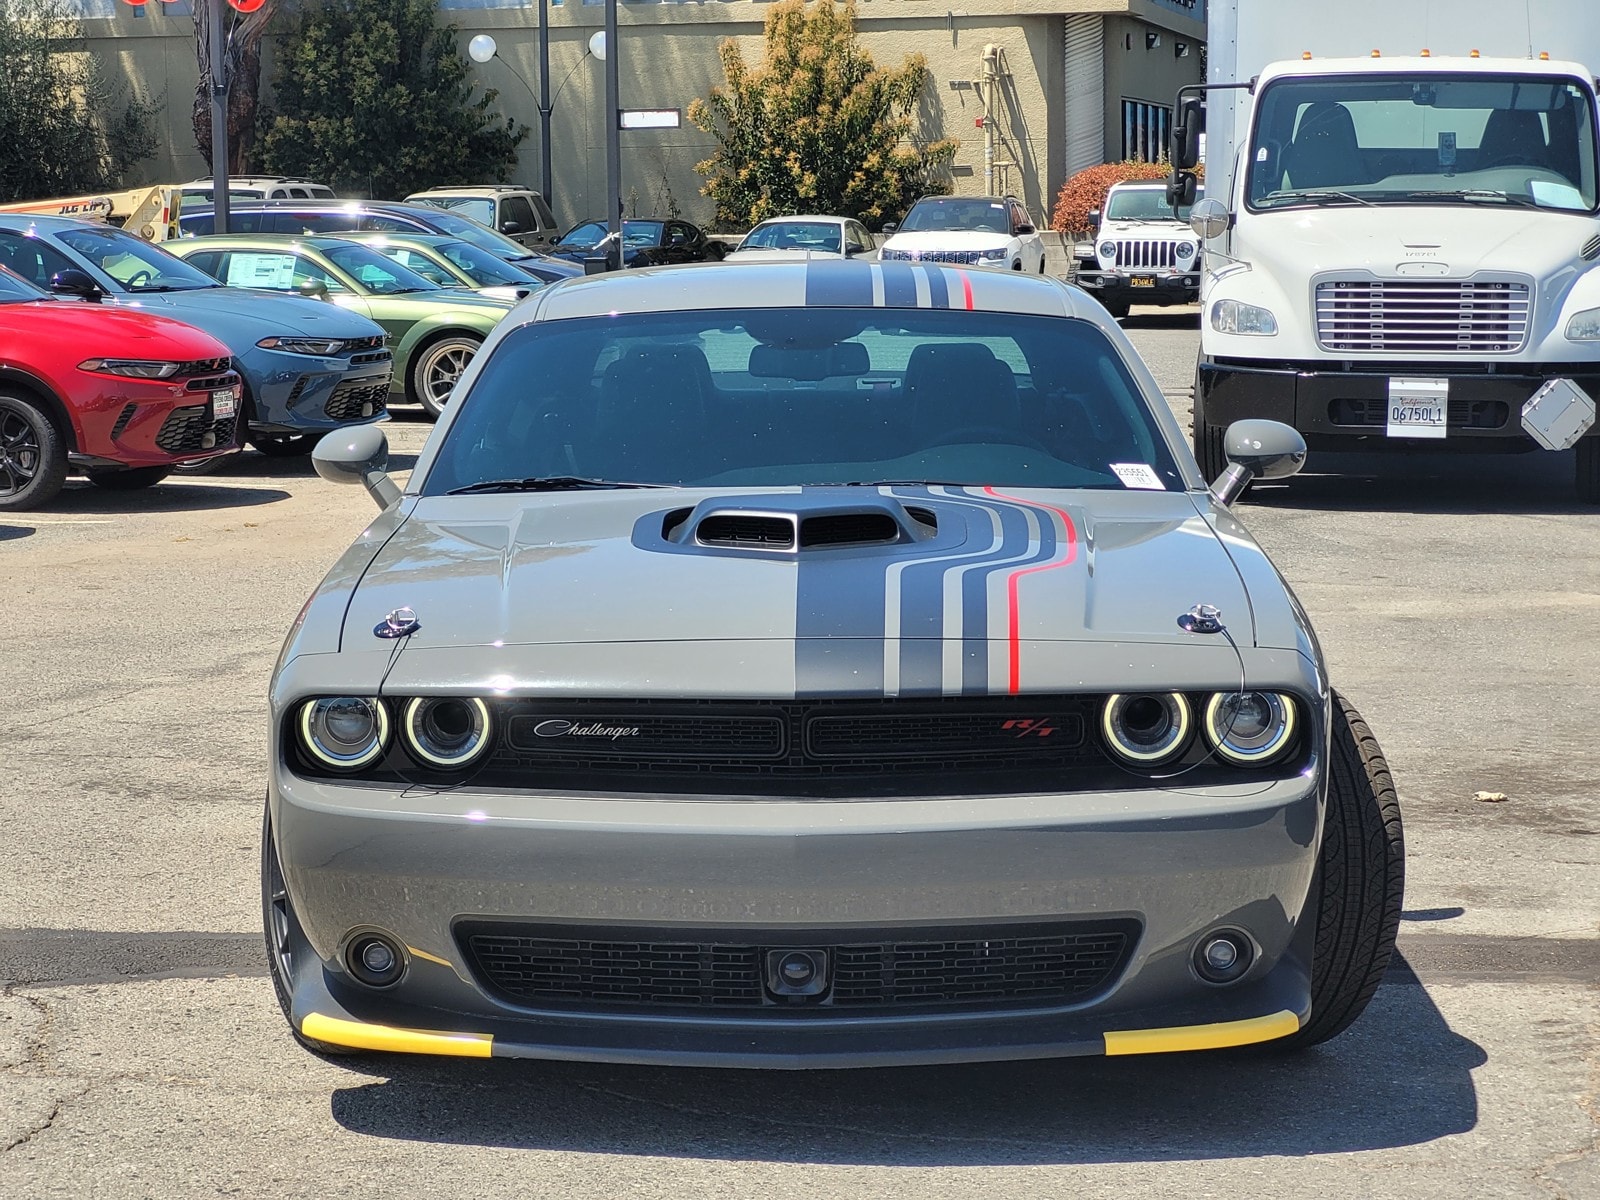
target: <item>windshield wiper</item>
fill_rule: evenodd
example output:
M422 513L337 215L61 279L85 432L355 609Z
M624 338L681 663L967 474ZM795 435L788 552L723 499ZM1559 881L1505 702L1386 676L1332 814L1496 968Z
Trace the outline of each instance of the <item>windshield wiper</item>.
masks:
M1345 191L1320 189L1272 193L1262 198L1262 203L1267 207L1277 207L1280 202L1338 203L1353 203L1368 206L1375 206L1373 200Z
M145 293L160 293L191 290L199 290L209 285L183 285L161 284L146 284L129 287L130 292Z
M1532 198L1490 189L1460 189L1445 191L1412 191L1405 193L1406 198L1420 200L1442 200L1487 201L1517 207L1541 207Z
M484 481L449 490L446 494L451 495L478 493L509 492L534 492L568 490L585 490L663 488L672 485L635 482L613 481L576 476L536 476L527 478Z

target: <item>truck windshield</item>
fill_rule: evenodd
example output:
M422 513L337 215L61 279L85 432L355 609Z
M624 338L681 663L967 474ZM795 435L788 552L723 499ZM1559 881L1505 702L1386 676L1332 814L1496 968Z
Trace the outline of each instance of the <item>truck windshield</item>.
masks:
M1263 89L1249 155L1248 204L1254 210L1336 204L1482 204L1592 212L1596 207L1596 148L1593 103L1589 88L1578 81L1559 76L1477 75L1327 77L1274 80Z

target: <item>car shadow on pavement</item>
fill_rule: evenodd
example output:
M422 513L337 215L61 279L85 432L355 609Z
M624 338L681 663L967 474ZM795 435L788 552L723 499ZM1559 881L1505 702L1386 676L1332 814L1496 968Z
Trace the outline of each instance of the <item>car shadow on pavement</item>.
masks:
M1280 482L1252 484L1245 496L1246 513L1250 505L1282 509L1458 514L1600 515L1600 507L1579 502L1574 489L1574 453L1538 451L1522 455L1486 454L1460 455L1361 454L1311 451L1301 474Z
M1170 329L1193 330L1199 326L1199 312L1194 306L1169 309L1145 309L1132 313L1118 322L1126 329Z
M36 531L36 527L24 524L19 524L0 523L0 541L16 540L33 535Z
M270 457L247 449L211 474L187 476L192 481L222 480L289 479L316 478L316 471L310 454L281 457ZM388 469L390 473L411 470L418 457L416 453L391 451L388 456Z
M71 479L44 511L45 516L68 514L100 516L132 514L184 512L236 507L255 507L289 499L289 492L273 488L229 486L225 477L206 476L187 479L173 478L151 487L133 491L117 492L98 487L84 480Z
M1407 964L1398 957L1366 1016L1338 1039L1300 1055L1277 1055L1264 1050L1122 1058L1086 1058L944 1067L802 1072L695 1070L526 1061L424 1060L395 1056L339 1062L386 1078L335 1092L332 1117L352 1133L419 1142L625 1155L845 1165L958 1166L1117 1163L1329 1154L1424 1143L1474 1128L1479 1112L1471 1072L1487 1060L1480 1046L1452 1032Z

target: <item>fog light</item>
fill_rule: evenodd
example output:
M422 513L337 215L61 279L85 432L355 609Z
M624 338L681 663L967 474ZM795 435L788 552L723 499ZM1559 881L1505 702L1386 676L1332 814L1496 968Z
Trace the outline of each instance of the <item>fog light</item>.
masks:
M405 961L399 946L383 935L367 932L351 938L345 950L345 964L351 975L366 986L377 988L387 988L398 982L405 970Z
M1194 970L1205 982L1216 984L1230 984L1243 978L1254 961L1255 955L1254 945L1247 936L1237 930L1218 930L1203 936L1196 945L1193 957Z

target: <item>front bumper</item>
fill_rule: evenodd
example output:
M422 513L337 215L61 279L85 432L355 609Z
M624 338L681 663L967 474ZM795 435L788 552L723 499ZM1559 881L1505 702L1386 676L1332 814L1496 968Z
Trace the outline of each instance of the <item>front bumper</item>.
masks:
M835 802L450 792L419 795L308 780L278 771L270 797L278 855L304 938L291 983L293 1021L307 1036L344 1045L440 1053L719 1066L845 1067L1201 1048L1265 1040L1293 1033L1309 1012L1310 921L1303 920L1317 855L1322 799L1319 768L1288 780L1181 791ZM882 1014L809 1003L743 1009L540 1005L508 999L463 947L464 923L502 922L544 928L688 941L709 928L761 946L843 945L869 931L967 928L981 939L1068 921L1125 921L1137 930L1121 967L1097 992L1073 1003L896 1009ZM388 991L366 988L345 970L341 954L352 932L380 930L406 949L408 973ZM1200 981L1190 963L1197 939L1220 926L1244 931L1259 950L1242 981L1223 988Z
M1168 306L1194 303L1198 300L1201 277L1199 269L1178 273L1110 271L1080 267L1072 281L1105 302Z
M356 364L337 358L318 358L261 351L244 361L242 372L249 382L252 407L248 428L252 434L314 432L385 420L393 365L387 349L382 359ZM257 356L271 354L273 361L261 363Z
M1242 418L1266 418L1289 424L1304 434L1309 448L1346 451L1419 450L1435 452L1522 452L1541 448L1521 427L1521 408L1546 381L1568 377L1592 397L1600 397L1600 364L1506 364L1504 370L1467 372L1436 364L1362 364L1359 370L1323 370L1316 364L1277 364L1258 366L1243 363L1201 361L1198 372L1198 399L1207 424L1220 428ZM1388 388L1391 377L1445 378L1450 382L1445 438L1387 437Z

